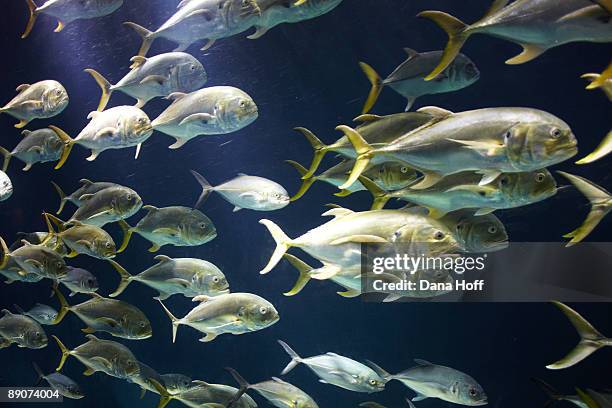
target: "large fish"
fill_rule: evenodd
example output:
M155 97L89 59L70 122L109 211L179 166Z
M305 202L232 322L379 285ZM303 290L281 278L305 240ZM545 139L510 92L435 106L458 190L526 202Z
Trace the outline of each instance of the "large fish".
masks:
M55 168L61 168L69 156L72 145L77 144L91 150L91 155L85 160L94 161L102 151L113 149L122 149L136 146L135 158L138 158L142 144L152 135L153 131L149 117L139 108L131 106L117 106L102 112L95 111L88 114L89 123L74 140L64 131L54 126L52 127L67 145L60 161Z
M442 51L434 51L421 53L409 48L404 48L408 58L386 78L382 79L378 73L368 64L361 61L360 65L372 86L362 112L364 114L370 111L375 104L381 91L385 87L389 87L408 100L405 111L409 111L417 98L426 95L445 93L456 91L472 85L479 79L480 73L475 64L464 54L459 54L453 62L432 81L424 81L425 76L435 68L442 56Z
M197 246L202 245L214 239L217 235L215 226L209 218L198 210L180 206L160 208L148 205L142 208L148 211L147 215L141 219L135 227L130 227L125 221L121 222L125 232L125 238L123 244L118 252L122 252L126 248L134 231L153 244L148 252L157 252L163 245L186 246Z
M12 344L16 344L19 348L40 349L47 346L47 337L44 330L38 322L27 316L19 314L13 314L4 308L1 312L5 315L0 319L0 349L8 347Z
M507 232L503 223L493 214L488 214L476 216L473 210L459 210L448 214L438 220L448 227L453 233L463 252L472 253L482 253L498 251L507 248L509 244Z
M0 243L3 253L2 261L0 261L0 270L4 269L11 260L20 268L19 274L23 276L27 274L34 274L57 282L67 274L68 268L64 260L62 255L44 245L33 245L24 240L24 246L18 248L10 252L4 240L0 237Z
M22 171L28 171L35 163L44 163L59 160L66 146L64 142L57 134L54 130L48 128L34 131L24 130L22 133L24 137L12 151L0 147L0 154L4 155L4 160L2 168L4 172L8 168L11 158L14 157L20 160L26 164Z
M54 32L61 32L67 24L80 19L92 19L105 16L112 13L122 6L124 0L48 0L39 8L33 0L26 0L30 14L26 29L20 38L26 38L31 32L38 16L42 14L50 16L58 20L58 24Z
M51 118L61 113L67 106L69 102L68 94L65 88L58 82L54 80L46 80L31 84L23 84L17 87L18 95L0 109L0 113L6 113L20 120L15 126L17 128L24 128L31 120L38 119Z
M246 93L238 88L227 86L216 86L199 90L188 94L182 93L175 93L167 97L174 102L152 122L153 129L168 135L176 139L175 143L168 148L174 149L179 148L192 139L200 135L212 135L225 134L237 131L253 123L258 118L258 108L252 98Z
M207 335L199 340L204 343L212 341L221 334L230 334L239 335L264 329L279 321L279 314L273 305L266 300L256 295L248 293L231 293L212 297L201 295L193 298L193 302L200 302L200 304L190 311L187 315L180 319L175 317L165 306L161 301L159 301L172 323L173 344L176 339L177 330L180 325L187 325Z
M0 202L8 200L12 195L13 193L13 186L11 181L9 177L4 171L0 170Z
M142 38L143 42L138 54L140 56L146 56L154 40L158 38L163 38L179 44L174 51L184 51L192 44L203 39L208 41L202 50L210 48L217 39L225 38L245 31L253 25L253 19L260 15L260 9L256 0L187 0L181 2L175 14L171 17L155 31L151 31L132 22L128 22L124 24L135 30Z
M29 317L33 319L42 325L53 325L58 313L55 309L47 305L36 303L36 305L26 312L19 305L14 305L15 309L21 314Z
M612 3L608 0L565 0L561 2L557 0L517 0L510 4L508 0L495 0L489 10L483 18L472 25L468 25L448 14L438 11L425 11L418 15L435 21L448 35L449 39L442 58L437 67L427 76L426 80L432 80L453 61L468 38L473 34L485 34L516 43L523 47L522 53L506 61L507 64L521 64L533 60L549 49L571 42L612 42Z
M61 307L54 323L59 324L68 312L72 312L88 326L82 330L84 333L91 334L97 331L108 333L116 337L133 340L149 339L152 335L151 323L142 311L136 307L128 303L117 300L105 298L95 293L91 293L92 299L77 305L70 306L64 297L58 289L53 289L60 302Z
M73 350L69 350L56 336L52 336L57 343L62 353L60 362L56 371L60 371L68 357L73 356L87 367L83 375L90 376L97 372L102 372L110 376L121 379L128 379L136 376L140 373L140 368L137 359L127 347L119 343L112 341L99 339L91 334L86 335L88 341Z
M102 90L102 94L97 111L103 111L106 107L113 92L118 91L137 99L136 107L141 108L149 101L157 97L166 97L175 92L189 93L200 89L208 80L207 74L201 63L194 57L189 54L181 52L172 52L158 55L150 58L140 57L133 57L133 69L114 85L92 68L84 70L94 78Z
M89 294L96 292L99 288L99 284L95 275L84 269L80 268L68 267L69 269L68 273L59 281L70 290L69 296L73 296L78 293Z
M56 213L59 215L67 202L73 203L75 206L80 207L83 203L82 196L88 197L89 194L94 194L109 187L121 187L117 184L108 182L93 182L87 179L81 179L79 182L82 186L69 195L66 195L59 185L54 182L51 182L60 197L60 207Z
M283 208L289 204L289 195L283 186L271 180L256 176L251 176L241 173L236 177L226 182L213 187L202 175L192 170L191 172L202 187L202 192L195 206L198 207L205 201L211 192L218 192L225 200L234 205L234 212L244 209L249 209L257 211L271 211Z
M107 224L127 219L137 213L142 208L142 200L137 192L127 187L119 186L113 186L101 190L95 193L86 193L79 197L80 205L69 221L78 221L82 223L101 227Z
M213 384L198 380L194 380L191 387L177 394L173 394L162 384L154 379L149 380L156 388L157 393L161 396L157 408L164 408L173 400L179 401L186 406L190 408L223 408L227 407L238 408L256 408L257 404L249 395L245 394L239 389L229 386L221 384ZM236 394L242 395L234 402Z
M44 373L36 363L33 363L34 368L39 377L38 382L45 380L51 388L55 390L64 397L77 400L85 397L85 395L78 384L73 380L66 376L58 372L54 372L45 375Z
M476 171L483 175L482 185L492 181L502 173L534 171L563 161L577 154L577 141L571 129L564 121L549 113L539 110L527 108L490 108L454 113L434 106L420 109L438 117L439 121L407 134L384 146L379 147L373 146L361 136L358 129L354 130L347 126L340 126L336 129L343 131L350 139L358 155L355 166L348 180L341 188L346 188L354 182L374 157L381 156L390 160L401 160L425 174L424 180L412 188L426 188L440 180L443 176L469 170Z
M126 289L131 282L140 282L159 291L157 299L164 300L175 294L181 294L186 297L191 298L201 295L216 296L222 294L229 293L229 285L225 276L221 270L213 264L204 260L192 258L179 258L173 259L164 255L159 255L154 258L159 262L137 275L132 276L126 270L116 263L112 263L122 278L120 284L110 297L117 297Z
M346 357L333 353L328 353L307 358L302 358L285 343L279 340L279 342L283 348L292 359L282 372L283 376L292 370L301 363L306 365L309 368L320 378L320 382L337 386L352 391L366 393L370 393L379 392L384 390L386 381L382 378L372 369L361 363Z

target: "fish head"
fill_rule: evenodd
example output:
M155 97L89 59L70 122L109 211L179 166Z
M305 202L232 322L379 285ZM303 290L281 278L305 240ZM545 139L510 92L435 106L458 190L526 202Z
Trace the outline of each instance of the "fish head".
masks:
M114 191L115 195L113 202L113 209L115 213L123 218L127 218L134 214L141 208L143 204L142 199L134 190L124 187L119 187Z
M67 275L69 269L62 256L55 252L45 247L40 247L40 249L43 253L44 257L43 266L43 274L49 277L61 278Z
M176 86L176 91L179 92L189 93L198 90L207 82L208 78L207 73L203 65L195 58L191 57L173 67L172 72Z
M254 331L260 329L271 326L272 325L279 321L280 317L278 312L272 304L262 299L261 300L252 302L251 304L247 305L239 312L238 316L248 328Z
M466 87L474 83L479 80L480 76L480 72L475 63L468 57L463 54L459 54L452 64L449 68L454 69L454 76L452 77L457 86Z
M461 248L453 234L441 225L429 225L416 227L412 224L408 224L396 230L389 241L396 244L410 244L411 248L414 248L415 253L427 253L432 255L437 254L441 254L454 249Z
M0 170L0 201L4 201L11 197L13 193L13 188L12 183L10 179L7 174Z
M214 296L229 293L229 284L224 274L219 271L212 272L205 272L198 274L194 275L193 280L193 284L198 290L208 294L212 294Z
M47 336L42 327L36 322L32 319L32 324L23 335L23 345L31 349L39 349L43 348L47 346L48 340Z
M369 372L362 375L358 376L358 380L360 381L362 386L370 393L379 392L385 389L386 380L381 377L372 370L368 370Z
M216 229L213 223L206 215L195 209L193 209L188 216L181 227L181 229L185 234L184 238L189 242L196 245L202 244L213 240L217 235Z
M132 378L137 377L140 373L140 367L139 363L133 355L125 353L121 353L123 358L116 358L116 365L114 368L115 373L118 378Z
M286 190L280 188L276 188L266 192L266 200L269 206L269 209L278 209L282 208L286 206L290 203L290 197Z
M61 152L64 148L65 145L63 141L58 137L47 137L49 138L45 138L44 142L45 150L48 152Z
M407 186L417 178L417 172L405 164L398 162L387 162L373 168L372 169L372 177L370 177L375 183L381 186L386 190L391 191L401 189ZM369 174L366 171L366 176Z
M115 257L116 253L116 245L112 238L108 237L99 237L94 240L94 246L96 249L96 253L100 255L103 259L110 259Z
M483 389L475 380L465 374L462 378L454 382L451 387L451 394L453 394L457 403L468 406L477 406L486 405L488 402L487 396Z
M176 395L188 390L193 387L192 379L186 375L180 374L163 374L162 377L164 381L164 384L169 394Z
M130 334L130 339L146 339L152 337L152 327L150 321L143 315L136 315L128 321L128 330Z
M515 173L509 173L501 175L498 179L499 187L510 200L518 205L523 205L532 203L543 200L552 196L556 193L557 189L556 181L550 172L545 169L535 171Z
M131 113L122 118L121 123L118 127L124 130L125 137L133 143L138 143L147 139L153 132L153 128L150 120L146 113L137 108L133 108Z
M65 88L57 81L48 81L45 89L41 97L44 113L56 115L62 112L67 106L69 102L69 97Z
M485 252L494 252L508 247L508 236L505 228L502 222L494 214L489 214L477 216L472 212L462 212L458 219L453 219L451 222L454 226L455 235L460 243L463 251L474 253ZM452 213L449 217L453 217Z
M245 93L240 93L235 96L227 98L217 103L215 107L215 113L218 117L220 122L225 129L240 129L246 127L258 118L258 108L254 101Z

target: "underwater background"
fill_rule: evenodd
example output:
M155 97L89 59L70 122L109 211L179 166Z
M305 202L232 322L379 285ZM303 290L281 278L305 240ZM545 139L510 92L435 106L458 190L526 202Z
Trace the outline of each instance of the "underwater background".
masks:
M206 245L189 248L165 247L158 253L174 257L198 257L214 263L226 274L233 292L252 292L267 298L280 311L281 321L265 330L240 336L225 335L208 344L199 343L196 330L180 327L176 345L171 342L171 324L154 298L155 290L135 283L120 297L141 308L153 323L154 337L141 341L122 340L140 360L162 373L183 373L195 379L237 386L223 367L234 367L252 384L278 375L289 359L275 339L283 339L304 357L332 351L359 360L371 359L392 373L413 366L415 357L455 368L472 375L485 388L491 407L542 407L548 398L529 378L540 377L565 393L574 393L573 386L601 389L612 387L611 366L612 350L603 350L573 368L554 373L544 366L564 356L579 340L572 327L553 305L542 303L509 304L421 303L376 304L338 297L334 283L313 281L297 297L282 296L292 286L298 273L284 261L269 275L259 276L275 245L259 219L270 218L292 238L320 224L325 203L335 202L354 210L367 210L372 200L366 191L340 200L332 195L336 189L324 183L316 183L304 198L279 211L265 214L247 210L232 214L232 206L214 194L201 210L214 221L219 237ZM139 160L134 160L134 149L107 151L95 163L83 160L89 153L77 147L62 170L54 172L52 163L37 165L25 174L16 162L8 169L15 191L11 199L0 204L0 235L12 243L18 231L45 231L41 212L57 210L59 199L49 181L53 180L67 192L77 189L79 178L120 183L136 190L147 205L193 205L202 189L188 171L194 168L215 185L242 173L274 179L293 193L300 185L299 175L283 160L292 159L307 165L313 156L308 142L291 128L304 125L328 143L340 137L334 126L349 122L359 114L370 85L357 64L365 60L384 76L405 59L403 47L424 51L441 49L447 38L431 21L414 17L424 9L444 10L469 22L478 20L490 5L490 0L345 0L337 9L316 19L277 27L255 42L240 35L219 41L206 53L193 46L188 50L204 64L210 78L206 86L229 85L241 88L253 97L259 108L259 119L243 130L228 135L200 137L179 150L167 150L173 139L156 132L144 145ZM141 40L121 23L133 20L146 27L157 27L175 11L177 0L127 0L121 9L108 17L71 24L60 34L51 33L57 22L42 16L28 40L18 39L28 19L25 1L5 0L0 18L0 48L2 55L0 101L10 101L17 85L52 78L65 84L71 103L62 115L30 124L29 130L55 124L74 136L85 126L87 114L97 108L100 89L83 68L94 68L115 83L128 71L129 59L136 54ZM480 68L481 80L460 92L421 97L414 107L433 105L454 111L503 106L523 106L546 110L568 122L579 140L580 157L594 149L609 130L610 105L603 92L587 92L581 74L601 71L610 60L611 44L574 43L553 49L531 63L510 67L502 62L520 52L517 45L480 35L467 43L463 50ZM549 200L527 207L496 212L507 228L511 241L552 242L579 225L589 211L587 201L574 189L565 189ZM83 366L71 358L62 371L80 384L88 397L80 401L64 400L64 407L154 407L158 396L150 393L140 401L138 386L98 373L91 377L82 377ZM323 384L303 365L285 377L311 395L321 407L356 407L360 402L374 400L390 408L407 405L403 397L414 394L399 383L391 382L383 393L366 395ZM0 386L33 386L36 378L31 362L36 362L48 373L55 368L61 355L53 341L43 350L0 349ZM11 308L14 302L27 310L37 302L58 306L55 299L49 299L50 285L45 281L37 284L0 284L0 308ZM135 235L127 251L116 258L133 275L155 264L147 241ZM96 273L104 295L114 290L120 278L107 262L80 256L69 263ZM609 158L578 168L569 161L555 168L577 173L609 189L612 185ZM83 324L72 314L60 326L44 326L48 334L56 334L70 349L84 342ZM612 333L612 304L572 305L603 333ZM372 113L387 114L404 110L404 98L385 88ZM10 150L21 138L12 118L3 114L0 118L0 144ZM192 308L190 299L175 295L165 303L179 317ZM607 241L611 229L608 218L588 237L592 241ZM168 104L159 98L146 105L145 112L154 119ZM162 39L155 42L150 56L175 47ZM135 103L129 97L116 92L109 106ZM432 408L452 404L432 399L417 403L418 408ZM116 224L108 229L118 241L120 232ZM81 295L68 299L71 304L88 299ZM251 393L261 407L268 403ZM127 221L133 225L143 213Z

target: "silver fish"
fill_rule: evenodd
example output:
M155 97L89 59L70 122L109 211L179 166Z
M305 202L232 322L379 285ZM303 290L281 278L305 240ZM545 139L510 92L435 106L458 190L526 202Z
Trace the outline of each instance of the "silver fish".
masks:
M82 186L69 195L66 195L59 185L52 181L52 184L60 197L60 206L57 212L58 216L62 212L66 202L72 203L79 208L83 203L81 199L82 196L88 197L89 194L94 194L109 187L122 187L116 183L106 182L93 182L87 179L81 179L79 182Z
M4 171L0 170L0 202L8 200L12 195L13 193L13 186L11 181L9 177Z
M19 282L34 283L41 281L44 277L38 274L34 273L30 273L23 270L17 263L13 258L9 258L8 262L0 270L0 274L6 278L5 284L11 284L15 282Z
M253 123L258 118L258 108L252 98L245 92L237 88L228 86L216 86L199 90L188 94L180 93L175 93L167 97L174 102L152 122L153 129L176 138L176 143L168 147L172 149L179 148L192 139L200 135L215 135L235 132Z
M169 374L162 374L161 377L163 381L163 384L171 395L177 395L182 393L190 389L196 385L192 383L192 378L182 374L171 373Z
M570 403L580 408L589 408L587 404L583 401L579 395L566 395L561 393L547 383L541 380L536 378L532 378L532 381L542 388L549 398L549 405L557 401L565 401Z
M30 317L39 323L43 325L53 325L58 313L55 309L47 305L36 303L36 305L26 312L19 305L13 305L20 314Z
M78 293L89 294L96 292L99 288L99 284L95 275L85 269L79 268L69 267L68 273L59 281L70 290L69 296L73 296Z
M8 347L12 344L16 344L19 348L40 349L47 346L47 337L44 330L38 322L27 316L19 314L13 314L4 308L1 312L5 315L0 319L0 348Z
M507 248L509 244L507 231L501 220L493 214L488 214L476 216L474 210L460 210L448 214L438 220L448 227L448 229L452 231L463 252L472 253L481 253L498 251Z
M0 109L0 113L6 113L20 120L15 126L17 128L24 128L31 120L38 119L51 118L61 113L67 106L69 102L69 96L62 84L54 80L46 80L31 84L23 84L17 87L18 95Z
M23 130L22 134L24 137L14 149L10 152L0 146L0 152L4 157L3 169L5 172L9 165L11 158L14 157L20 160L26 164L22 171L28 171L35 163L44 163L59 160L65 148L63 140L51 129L40 129L35 131Z
M19 274L23 275L30 274L34 274L56 281L67 275L68 269L62 255L44 245L34 245L24 241L24 246L18 248L12 251L9 251L4 240L0 236L0 244L4 253L0 266L0 270L4 269L11 260L15 262L16 266L20 268Z
M198 380L194 380L191 387L180 393L176 394L171 394L165 386L154 379L150 381L156 388L158 394L160 394L160 401L157 408L165 408L166 405L173 400L179 401L186 406L190 408L219 408L223 407L242 408L256 408L257 404L249 395L242 393L242 391L233 387L221 384L212 384ZM242 395L236 401L235 398L237 394Z
M39 382L44 379L49 385L52 388L57 391L61 395L67 398L78 400L84 398L85 396L79 385L75 381L64 375L58 372L53 372L46 375L44 373L37 364L33 363L34 368L39 376Z
M137 192L127 187L119 186L114 186L103 189L95 193L84 194L78 200L82 203L68 222L73 221L78 221L82 223L101 227L107 224L127 219L137 213L142 208L142 200Z
M153 384L151 380L152 379L165 386L164 378L159 374L156 370L149 366L141 362L138 362L139 368L139 375L129 378L128 381L136 384L141 387L141 398L143 398L147 391L157 392L156 388Z

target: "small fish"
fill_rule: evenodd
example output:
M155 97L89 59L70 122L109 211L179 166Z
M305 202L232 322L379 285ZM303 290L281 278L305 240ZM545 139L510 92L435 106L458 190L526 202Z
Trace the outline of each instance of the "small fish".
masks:
M16 88L18 95L0 109L0 113L6 113L20 120L15 126L17 128L24 128L31 120L50 118L60 114L67 106L69 102L69 98L66 89L58 82L54 80L46 80L31 84L23 84Z
M581 399L579 395L566 395L562 394L550 385L545 382L541 380L536 378L532 378L532 381L541 388L542 388L549 398L549 403L546 405L550 406L553 402L560 401L566 401L580 408L588 408L588 405Z
M588 180L582 177L560 171L556 171L567 179L590 201L591 207L590 211L582 225L573 231L563 236L565 238L572 238L567 244L568 247L580 242L588 236L608 213L612 210L612 196L608 191Z
M38 375L38 383L44 379L48 383L50 387L57 391L61 395L67 398L78 400L84 398L85 395L78 384L73 380L66 376L58 372L53 372L47 375L46 376L37 364L33 363L34 368Z
M47 0L42 6L38 7L33 0L25 0L29 10L29 20L25 30L21 37L23 39L27 38L31 32L38 16L42 14L50 16L58 20L58 24L54 32L61 32L67 24L80 19L92 19L105 16L111 14L122 6L124 0Z
M229 293L229 285L225 276L219 268L211 263L200 259L190 258L179 258L173 259L164 255L158 255L154 258L158 263L137 275L133 276L115 262L111 263L121 276L121 281L117 289L109 297L118 297L132 281L140 282L159 291L159 295L156 299L165 300L175 294L180 294L190 298L201 295L207 295L212 297L222 294Z
M18 271L21 275L30 274L34 274L56 281L64 277L68 273L68 268L62 256L56 252L44 245L33 245L24 240L24 246L18 248L13 251L9 251L4 240L0 236L0 244L3 251L3 257L0 263L0 270L4 269L8 264L10 260L14 261L16 265L22 270Z
M77 210L68 221L78 221L85 224L101 227L109 223L112 223L126 219L136 214L141 208L143 203L141 198L137 192L127 187L119 186L114 186L103 189L95 193L85 194L79 197L81 204Z
M175 92L189 93L200 89L207 81L207 74L201 63L194 57L189 54L180 52L162 54L149 58L137 56L130 59L134 64L131 71L120 80L117 84L113 85L98 72L92 69L84 70L93 77L102 90L102 96L99 104L98 111L103 111L106 107L113 92L119 91L137 99L136 108L142 108L149 101L157 97L166 97Z
M612 339L604 336L596 329L583 317L577 312L568 306L560 302L553 302L565 315L575 328L580 337L580 341L576 347L566 356L560 360L545 367L552 370L566 369L573 366L585 359L593 353L603 347L612 346Z
M85 160L94 161L100 153L106 150L136 147L135 160L139 155L142 144L152 135L153 131L149 117L139 108L131 106L117 106L101 112L95 111L90 113L87 118L91 122L73 139L65 132L54 125L52 129L58 133L67 146L63 153L59 163L54 167L57 169L61 168L68 158L74 144L78 144L87 149L91 149L91 155Z
M19 314L13 314L6 309L2 309L3 316L0 320L0 348L8 347L12 344L16 344L19 348L40 349L46 347L48 340L44 330L38 322L27 316Z
M108 333L116 337L133 340L140 340L150 338L152 335L151 323L142 311L136 307L128 303L117 300L105 298L95 293L90 293L91 299L78 305L70 306L59 290L54 288L54 291L60 303L61 307L53 324L59 324L68 312L72 312L88 326L82 332L89 334L99 331Z
M579 388L575 388L581 401L589 408L612 408L612 396L600 393L591 389L587 389L586 392Z
M297 387L276 377L274 377L270 380L254 384L250 384L235 370L231 368L226 368L240 385L240 391L245 392L250 389L254 390L267 400L274 406L280 408L285 408L289 407L296 408L318 408L317 403L306 393ZM234 397L237 402L243 394L238 394ZM233 400L228 406L232 406Z
M123 226L125 237L124 242L118 252L122 252L126 248L133 233L137 233L153 244L148 252L157 252L163 245L186 246L196 246L204 244L214 239L217 235L215 226L209 218L198 210L179 206L160 208L148 205L142 208L149 212L135 227L130 227L124 220L119 224Z
M278 340L279 343L292 359L282 372L283 376L295 368L298 364L303 363L315 373L320 378L320 382L337 386L352 391L366 393L370 393L379 392L384 390L386 381L378 375L375 371L363 364L349 358L333 353L329 353L307 358L302 358L288 345L282 341Z
M6 278L5 284L11 284L15 282L35 283L41 281L44 277L34 273L29 273L25 271L19 266L15 260L9 257L8 261L4 267L0 268L0 274Z
M89 294L96 292L99 288L99 284L95 275L85 269L70 267L67 275L60 280L60 283L67 287L70 291L69 297L71 297L78 293Z
M83 201L79 199L83 196L86 196L90 194L94 194L109 187L122 187L116 183L104 182L93 182L87 179L81 179L80 181L81 187L69 195L66 195L59 185L52 181L51 183L60 197L60 206L56 214L60 215L64 207L67 202L73 203L75 206L80 207L83 203Z
M89 340L73 350L69 350L56 336L52 336L57 343L62 353L60 362L56 371L60 371L68 357L73 356L87 367L83 375L90 376L96 372L102 372L110 376L121 379L127 379L139 376L140 368L138 361L129 349L121 344L113 341L100 339L89 333L85 337Z
M182 393L194 387L194 385L191 378L187 376L182 374L171 373L161 375L162 381L163 379L163 384L171 395L177 395Z
M199 340L205 342L213 341L217 336L227 333L238 335L265 329L279 321L279 314L272 304L266 300L256 295L248 293L232 293L211 297L204 295L196 296L191 300L201 303L180 319L174 317L161 301L159 301L172 323L173 344L176 339L177 330L180 325L187 325L207 335Z
M436 51L421 53L409 48L404 48L408 58L389 75L386 79L382 79L372 67L364 62L360 62L360 66L370 82L372 87L362 111L363 115L370 111L375 104L383 87L388 86L399 94L407 99L406 111L409 111L417 98L426 95L445 93L456 91L470 86L479 79L480 73L475 64L464 54L458 54L454 61L432 81L424 81L425 76L434 69L441 59L443 51Z
M249 395L245 394L240 390L223 384L212 384L198 380L194 380L192 386L181 393L175 394L171 394L165 386L154 379L149 380L156 388L156 392L161 396L157 408L164 408L173 400L179 401L189 408L223 408L227 407L238 408L256 408L257 404ZM241 394L240 398L234 401L237 394Z
M366 408L387 408L382 405L375 402L370 401L368 402L364 402L358 405L361 407ZM416 408L412 401L406 397L405 402L408 404L409 408Z
M0 202L8 200L12 195L13 193L13 186L11 181L9 177L4 171L0 170Z
M65 148L63 140L51 128L41 129L35 131L23 130L22 134L24 137L14 149L10 152L0 146L0 153L4 156L3 168L4 172L8 168L11 158L14 157L20 160L26 164L22 171L29 171L34 164L50 162L59 160Z
M476 216L474 210L460 210L448 214L438 220L445 225L450 230L454 232L454 236L463 252L472 253L482 253L499 251L508 247L509 243L509 238L504 225L494 214L488 214Z
M423 11L418 16L430 19L438 25L447 33L449 40L439 64L425 79L432 80L454 60L469 37L474 34L486 34L522 45L523 50L520 54L506 61L506 64L522 64L537 58L547 50L567 43L584 41L593 42L612 42L612 21L610 17L612 6L607 0L566 0L560 3L556 0L519 0L508 4L510 0L496 0L482 19L471 25L466 24L453 16L439 11Z
M53 308L47 305L36 303L36 305L26 312L22 308L17 305L14 305L15 309L21 314L29 317L33 319L37 322L43 325L53 325L54 320L57 318L58 312Z
M612 129L594 151L585 157L577 161L576 160L576 164L587 164L592 163L608 155L612 150Z
M202 89L188 94L182 93L173 93L167 97L174 102L152 122L153 129L177 139L175 143L168 148L177 150L190 140L200 135L214 135L231 133L242 129L254 122L258 116L258 108L252 98L245 92L237 88L226 86L216 86Z
M609 66L600 74L590 73L582 75L581 77L590 81L586 88L588 90L593 90L599 88L601 88L607 96L610 101L612 101L612 61Z
M372 362L368 362L371 367L387 382L391 380L397 380L418 394L412 401L420 401L429 398L436 398L457 404L471 406L480 406L488 403L486 394L478 382L468 375L452 368L433 364L424 360L416 359L417 366L393 375L390 374Z
M256 176L251 176L241 173L236 177L224 183L214 187L200 174L192 170L191 172L202 187L202 192L195 206L197 208L205 202L211 192L216 192L229 202L234 205L234 213L244 208L259 211L273 211L283 208L289 204L289 196L286 190L279 184L271 180Z

